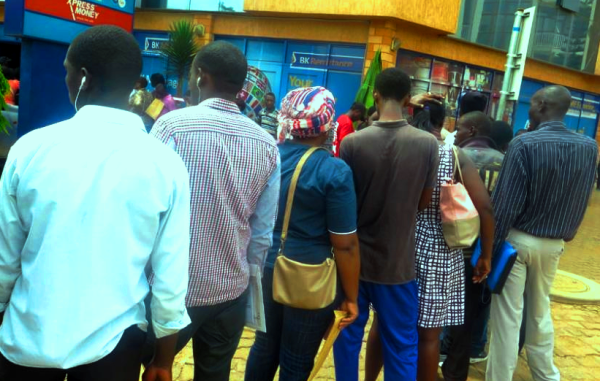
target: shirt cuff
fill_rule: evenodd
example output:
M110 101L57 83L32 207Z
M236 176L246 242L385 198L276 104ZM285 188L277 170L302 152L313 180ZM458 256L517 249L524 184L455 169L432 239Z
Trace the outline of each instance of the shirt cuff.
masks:
M335 232L330 230L328 231L332 234L341 235L348 235L353 234L357 232L357 229L354 230L349 232L340 233L342 232Z
M153 319L152 322L155 335L157 339L172 335L180 331L192 323L186 309L183 315L180 320L176 321L171 321L166 323L162 323L157 321Z

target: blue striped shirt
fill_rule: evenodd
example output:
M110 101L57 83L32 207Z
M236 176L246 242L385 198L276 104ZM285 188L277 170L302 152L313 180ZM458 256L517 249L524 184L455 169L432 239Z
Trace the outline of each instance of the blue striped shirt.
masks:
M587 137L568 130L562 122L555 121L541 124L537 130L517 137L512 143L504 160L503 165L493 197L497 224L496 233L495 251L506 238L511 227L538 237L569 240L574 238L582 221L594 184L598 154L598 147L595 141Z

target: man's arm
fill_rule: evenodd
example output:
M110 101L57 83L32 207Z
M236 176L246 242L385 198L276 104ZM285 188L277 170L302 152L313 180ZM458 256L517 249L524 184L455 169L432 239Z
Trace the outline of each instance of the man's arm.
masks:
M276 220L280 193L280 177L281 167L279 154L277 152L277 164L268 181L266 186L257 203L256 209L249 222L251 229L251 239L247 250L248 263L259 266L262 273L267 253L272 244L272 235Z
M21 254L27 237L27 233L22 223L18 212L16 196L16 189L19 181L16 172L16 165L15 148L12 148L9 154L0 183L0 325L4 312L8 305L15 284L21 273Z
M165 380L170 381L171 369L175 354L175 348L178 332L190 324L190 319L186 311L185 302L188 286L189 269L190 223L190 201L189 176L183 164L173 166L176 175L170 202L170 207L161 217L161 222L155 245L150 258L154 274L154 280L151 305L152 315L152 323L157 340L155 358L146 370L144 377L145 381Z
M527 195L527 187L528 181L525 166L525 160L521 143L517 139L510 147L504 159L502 168L500 172L497 184L492 197L492 202L494 206L494 212L496 220L496 231L492 255L496 253L506 239L510 230L513 226L519 216L523 212Z

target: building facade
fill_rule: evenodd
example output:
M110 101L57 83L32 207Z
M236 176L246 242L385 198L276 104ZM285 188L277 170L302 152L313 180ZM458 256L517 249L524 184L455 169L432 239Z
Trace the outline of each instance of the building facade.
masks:
M377 0L351 0L326 2L314 0L295 2L279 0L138 0L134 20L134 33L144 53L144 75L166 71L165 60L156 52L160 43L168 38L167 33L172 22L185 18L203 27L204 34L198 37L201 44L216 40L224 40L236 44L246 55L250 64L265 72L278 99L293 87L323 85L331 89L337 99L337 113L343 113L349 107L377 50L381 49L383 68L398 66L413 76L415 93L422 91L445 94L447 98L450 130L455 125L456 101L467 89L476 89L486 94L490 100L487 112L492 117L505 119L513 124L515 131L525 126L530 97L535 91L549 84L561 84L572 90L574 98L567 120L569 128L596 138L600 111L600 62L598 55L600 36L600 0L427 0L427 7L420 0L403 0L401 8L396 3ZM496 115L507 49L515 10L535 5L539 7L519 100L508 105L505 116ZM176 88L176 78L169 78L169 87ZM3 20L3 5L0 1L0 24Z

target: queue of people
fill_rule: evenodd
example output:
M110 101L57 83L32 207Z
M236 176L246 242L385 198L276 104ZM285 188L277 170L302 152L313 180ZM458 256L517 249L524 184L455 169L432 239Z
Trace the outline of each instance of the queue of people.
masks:
M560 380L559 370L553 364L553 333L548 294L566 241L573 239L582 220L594 183L598 153L596 142L567 130L563 123L572 95L560 85L543 88L531 98L530 131L510 142L510 126L494 123L482 112L479 94L466 94L456 136L442 137L446 109L441 98L427 94L411 97L411 78L395 67L381 71L374 84L375 109L357 133L351 125L365 119L365 107L356 103L346 115L335 120L335 96L323 86L290 90L277 110L271 93L258 124L241 113L236 99L246 80L247 60L237 46L217 41L200 48L191 66L189 84L193 106L160 115L148 135L141 113L157 98L168 108L163 79L152 76L155 93L152 102L140 77L142 61L137 41L124 30L109 25L88 28L73 41L65 58L66 84L77 114L72 119L25 134L11 149L0 183L0 379L8 381L63 379L137 381L143 364L143 381L171 381L174 356L192 339L195 380L228 381L233 357L245 327L251 275L258 268L263 294L266 331L257 332L244 375L247 381L272 381L278 369L281 381L308 381L316 355L338 309L344 313L334 351L337 380L358 380L361 345L371 308L376 318L368 339L366 380L375 380L383 367L385 380L436 380L440 347L447 356L442 367L445 380L467 380L473 338L485 331L490 306L491 339L487 380L510 380L516 366L523 312L527 311L525 345L534 380ZM482 256L471 266L470 252L448 242L442 220L444 187L459 183L479 215ZM490 297L484 283L505 240L515 247L519 255L501 294ZM406 107L415 110L409 124ZM335 134L339 122L346 132Z

